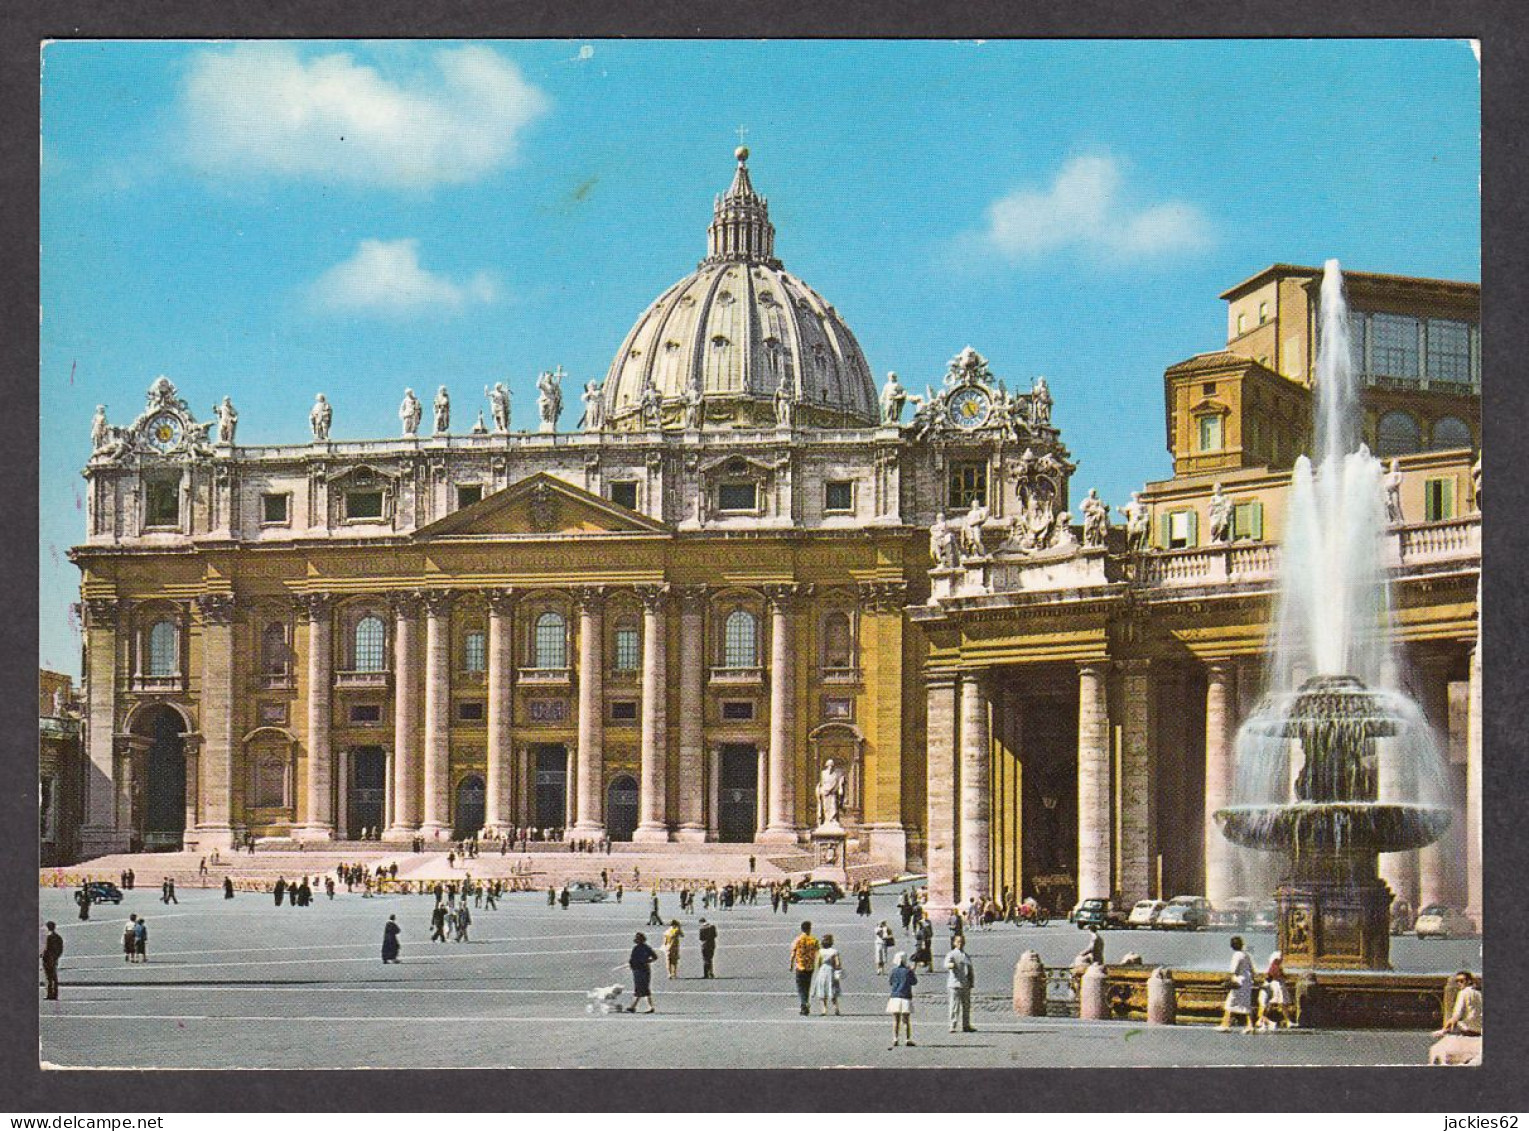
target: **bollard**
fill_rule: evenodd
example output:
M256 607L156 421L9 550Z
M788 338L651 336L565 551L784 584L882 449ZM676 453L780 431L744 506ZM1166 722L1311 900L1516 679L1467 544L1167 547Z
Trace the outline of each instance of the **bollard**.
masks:
M1176 995L1172 972L1164 967L1158 967L1152 971L1147 981L1147 1021L1149 1025L1176 1025Z
M1013 977L1013 1007L1016 1014L1023 1017L1042 1017L1046 1015L1046 1001L1047 981L1045 968L1036 952L1027 950L1017 960Z
M1082 975L1080 987L1079 1015L1082 1020L1106 1020L1110 1018L1108 1003L1108 978L1103 964L1091 963Z

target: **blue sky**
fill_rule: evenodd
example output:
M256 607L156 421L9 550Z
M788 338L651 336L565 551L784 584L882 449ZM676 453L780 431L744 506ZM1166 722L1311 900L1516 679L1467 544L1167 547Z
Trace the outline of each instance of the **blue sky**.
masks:
M136 417L151 379L167 374L202 419L225 393L236 400L242 444L303 441L314 392L330 397L336 439L392 436L402 387L450 386L459 423L470 423L486 383L510 384L517 427L532 427L535 373L561 363L576 383L601 377L635 316L703 256L712 197L727 186L742 124L756 187L770 198L779 256L847 318L878 377L893 368L912 390L939 379L948 358L970 343L1013 388L1047 376L1063 436L1080 464L1074 485L1119 500L1144 481L1167 476L1160 376L1167 365L1225 342L1222 290L1274 261L1316 264L1334 255L1352 269L1479 280L1479 69L1469 45L1457 41L597 42L50 43L42 77L40 662L78 674L78 637L68 613L79 579L63 553L84 536L82 468L96 402L120 425Z

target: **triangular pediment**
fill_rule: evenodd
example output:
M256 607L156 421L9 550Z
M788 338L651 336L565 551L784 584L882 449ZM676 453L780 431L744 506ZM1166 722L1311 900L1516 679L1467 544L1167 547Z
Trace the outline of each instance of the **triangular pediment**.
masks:
M557 537L640 535L668 534L672 531L662 523L545 473L537 473L416 531L416 538L522 536Z

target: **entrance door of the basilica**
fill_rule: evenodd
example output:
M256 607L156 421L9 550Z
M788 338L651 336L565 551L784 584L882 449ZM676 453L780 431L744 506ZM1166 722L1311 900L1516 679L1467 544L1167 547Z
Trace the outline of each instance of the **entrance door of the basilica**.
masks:
M144 829L144 847L151 850L179 849L183 846L187 815L187 771L182 717L169 706L160 706L146 719L144 727L150 740L147 752L147 790Z
M351 837L359 837L362 830L380 829L384 822L384 808L386 792L386 752L380 747L371 746L354 749L350 754L351 778L347 795L347 828Z
M756 829L759 754L756 746L749 744L726 744L721 747L718 798L718 839L727 843L746 843L754 840Z
M564 828L568 822L567 797L567 748L562 745L541 745L532 749L535 765L535 826L543 829Z
M612 841L631 841L638 822L638 784L629 774L616 776L609 784L607 795L606 818L607 834Z

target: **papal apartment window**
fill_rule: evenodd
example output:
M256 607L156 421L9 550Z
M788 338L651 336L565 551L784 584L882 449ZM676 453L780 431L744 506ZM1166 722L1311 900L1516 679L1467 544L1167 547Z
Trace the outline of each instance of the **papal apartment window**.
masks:
M640 660L640 634L637 628L624 626L616 629L613 670L620 672L633 672L638 669Z
M850 481L830 481L825 484L825 511L846 513L854 510L854 484Z
M1373 314L1370 318L1370 367L1376 376L1413 381L1419 377L1419 320L1414 317L1385 314Z
M609 494L612 502L632 510L637 509L638 500L637 495L638 483L634 480L625 480L609 483Z
M1197 513L1191 510L1178 510L1168 513L1165 517L1164 543L1167 549L1181 549L1195 547L1197 538Z
M382 709L381 704L355 704L350 708L350 723L364 725L381 723Z
M721 706L721 715L724 720L733 721L752 721L755 717L755 705L753 701L745 700L736 700L734 701L722 701Z
M1468 386L1471 382L1470 327L1468 323L1431 319L1427 324L1427 375L1430 382Z
M566 667L566 623L562 615L555 612L545 612L535 621L534 638L534 667L541 669L560 669Z
M1206 415L1198 418L1199 446L1200 451L1216 451L1221 450L1223 443L1223 421L1221 415Z
M151 527L174 527L179 525L179 484L178 480L150 479L145 484L145 525Z
M361 619L356 625L354 631L354 662L355 670L365 672L379 672L385 670L385 626L379 617L369 615Z
M1464 421L1455 417L1444 417L1435 422L1431 430L1430 446L1431 450L1442 450L1473 447L1474 441L1470 428Z
M757 633L757 621L751 612L739 609L729 614L724 623L724 668L750 668L758 666Z
M265 494L261 495L262 517L262 525L287 525L290 520L290 494L280 493L278 494Z
M753 483L723 483L718 485L718 507L720 511L751 512L758 510L758 486Z
M153 677L170 677L178 674L178 632L176 624L169 620L162 620L155 623L150 629L148 638L147 665L146 675Z
M948 507L954 511L969 509L975 501L986 506L987 476L987 467L985 463L959 463L951 466L948 488Z
M483 497L483 486L479 484L457 486L457 508L461 509L475 504L481 501Z
M1235 504L1232 517L1232 537L1234 541L1263 541L1263 508L1261 502L1257 500Z
M480 673L486 670L486 652L485 633L479 630L473 630L466 633L464 640L463 666L465 671L471 673Z
M383 495L381 491L370 490L348 492L345 497L346 511L346 518L350 520L363 520L380 519L383 515Z
M1421 428L1416 418L1404 411L1397 410L1384 414L1377 423L1377 437L1376 454L1385 457L1409 454L1421 450L1422 444Z
M462 701L458 703L457 717L459 721L468 722L478 722L483 720L485 716L485 709L483 701Z
M1426 480L1424 486L1425 508L1425 522L1440 522L1453 518L1454 488L1454 478L1436 478Z

